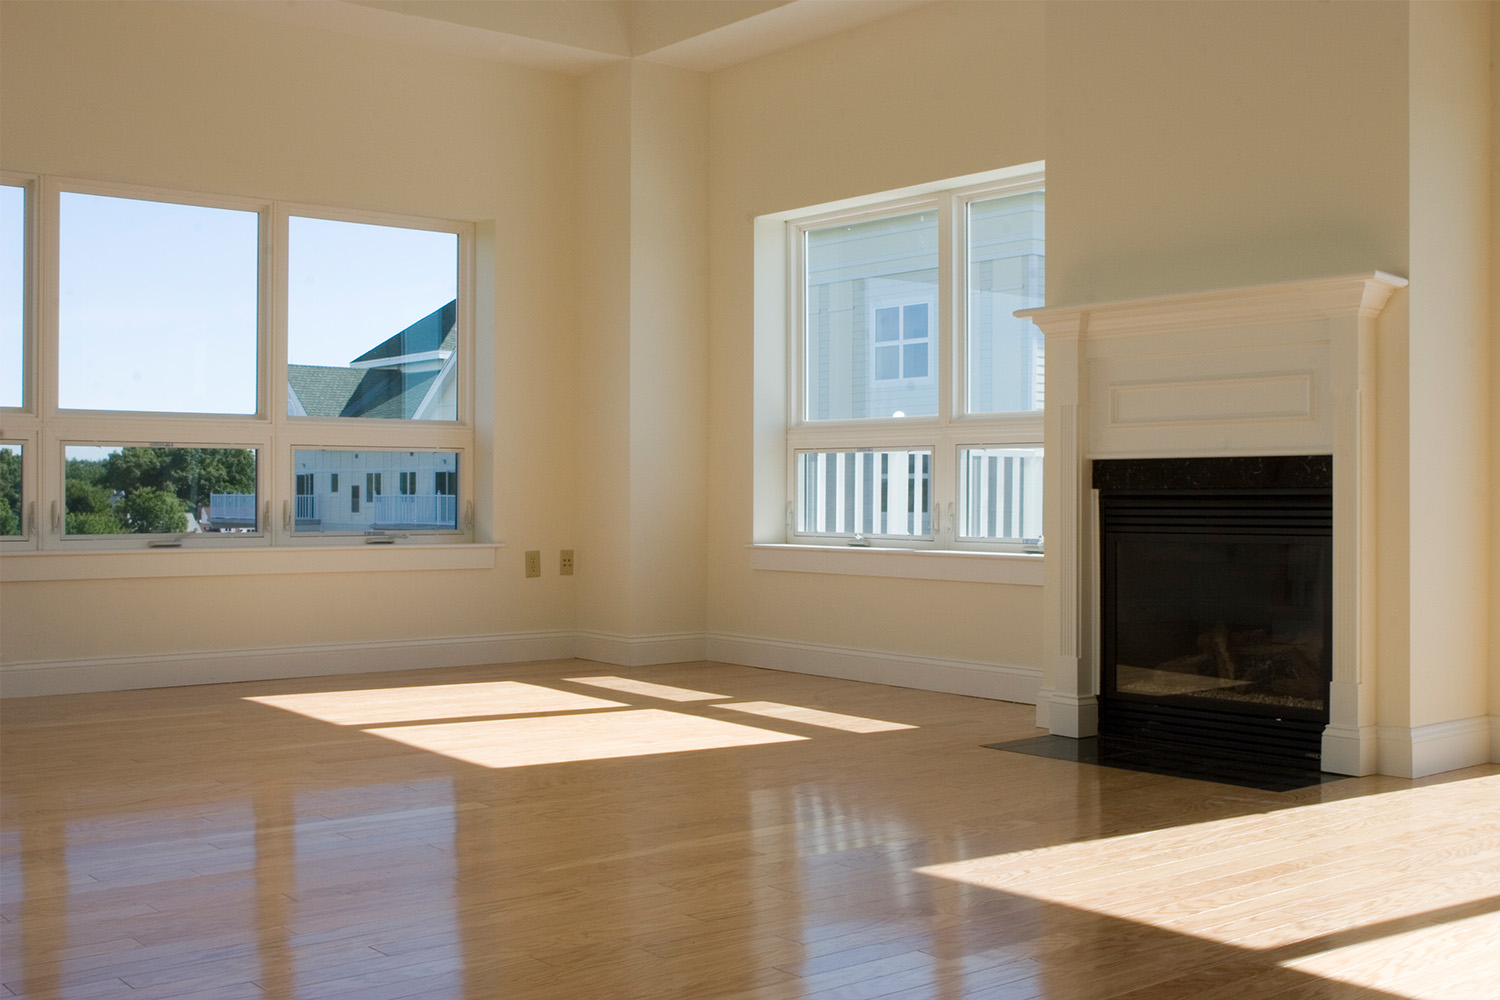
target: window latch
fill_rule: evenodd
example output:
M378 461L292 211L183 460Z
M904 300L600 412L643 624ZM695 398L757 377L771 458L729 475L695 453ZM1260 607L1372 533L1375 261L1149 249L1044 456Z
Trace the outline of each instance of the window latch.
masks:
M58 501L53 500L51 504L51 516L52 530L54 534L62 534L62 526Z
M292 525L290 501L283 500L283 528L288 531L292 530Z
M36 532L36 500L31 500L28 505L27 522L27 533L33 536Z

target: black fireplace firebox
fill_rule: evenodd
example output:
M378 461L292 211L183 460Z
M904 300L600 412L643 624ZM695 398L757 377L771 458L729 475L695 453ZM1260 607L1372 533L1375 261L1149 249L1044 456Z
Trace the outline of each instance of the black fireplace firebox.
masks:
M1318 769L1332 673L1332 461L1330 455L1094 461L1093 485L1099 492L1101 588L1101 685L1099 727L1101 740L1124 741L1159 749Z

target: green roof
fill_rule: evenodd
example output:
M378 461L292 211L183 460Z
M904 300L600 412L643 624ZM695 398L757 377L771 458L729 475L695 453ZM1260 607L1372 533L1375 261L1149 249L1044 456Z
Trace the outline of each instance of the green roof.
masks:
M436 370L407 374L395 369L360 369L302 365L288 365L288 381L308 416L338 417L411 418L438 374Z
M456 299L434 311L354 360L353 364L362 364L379 360L446 350L451 351L456 343Z

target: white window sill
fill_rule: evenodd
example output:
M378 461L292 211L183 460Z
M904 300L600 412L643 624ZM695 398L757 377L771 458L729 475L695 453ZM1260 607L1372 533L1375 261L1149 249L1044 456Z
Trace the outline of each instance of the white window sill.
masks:
M749 547L751 568L757 570L864 576L1037 586L1043 583L1043 556L1039 554L907 549L789 544L753 544Z
M494 569L499 543L472 543L464 544L422 545L405 544L327 547L260 547L237 550L215 549L176 549L61 552L11 552L0 555L0 582L263 575L327 573Z

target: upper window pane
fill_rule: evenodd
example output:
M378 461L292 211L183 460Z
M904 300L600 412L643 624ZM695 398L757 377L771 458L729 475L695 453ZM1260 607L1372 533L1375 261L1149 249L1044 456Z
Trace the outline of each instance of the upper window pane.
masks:
M259 215L255 212L66 192L60 202L59 306L59 402L65 408L158 412L251 414L257 411Z
M451 233L300 217L289 219L288 348L288 414L293 416L387 418L453 421L457 419L458 349L457 339L458 237Z
M1041 190L969 203L968 210L968 292L967 411L973 413L1018 412L1042 410L1044 371L1042 334L1030 321L1013 317L1014 311L1044 305L1044 196Z
M23 405L24 325L26 275L25 232L25 188L4 184L0 189L0 406L17 407Z
M931 210L807 231L805 235L805 416L809 421L935 415L938 411L936 344L931 332L936 313L938 272L938 214Z

